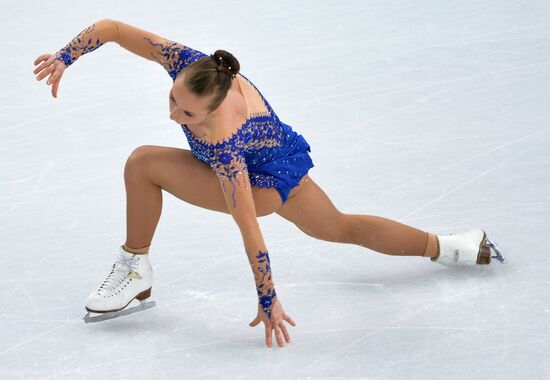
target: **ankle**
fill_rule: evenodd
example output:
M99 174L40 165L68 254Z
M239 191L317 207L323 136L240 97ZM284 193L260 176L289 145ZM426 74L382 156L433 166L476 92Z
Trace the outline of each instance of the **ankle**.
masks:
M125 243L122 247L125 251L130 253L137 254L148 254L149 250L151 244L148 245L140 248L135 248L131 247L126 244Z
M428 239L425 251L423 255L424 257L428 257L433 258L437 256L438 256L439 250L439 246L437 236L434 234L428 233Z

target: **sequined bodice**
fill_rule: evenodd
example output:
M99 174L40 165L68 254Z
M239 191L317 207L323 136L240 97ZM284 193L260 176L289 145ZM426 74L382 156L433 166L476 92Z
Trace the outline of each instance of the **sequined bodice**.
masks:
M251 84L261 97L268 111L259 113L251 113L239 129L235 131L232 135L218 142L214 143L207 142L194 136L187 126L183 124L182 129L186 135L189 144L192 151L197 158L207 164L215 167L217 161L225 165L235 159L239 160L239 156L243 157L246 164L253 166L259 162L265 162L274 157L278 157L281 153L279 148L284 146L287 139L290 135L290 131L286 130L269 104L263 96L247 77L240 75ZM228 174L223 172L223 168L218 167L219 174Z

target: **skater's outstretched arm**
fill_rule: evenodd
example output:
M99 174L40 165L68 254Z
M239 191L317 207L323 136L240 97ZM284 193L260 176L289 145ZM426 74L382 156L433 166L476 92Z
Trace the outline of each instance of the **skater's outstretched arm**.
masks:
M260 305L270 319L273 305L276 299L276 295L272 278L269 258L264 240L257 219L254 201L252 195L247 168L243 157L238 153L231 157L230 153L222 153L220 158L214 162L212 166L219 179L227 206L239 228L243 238L245 249L254 273ZM227 154L226 162L223 162L225 154Z
M107 42L115 42L127 50L142 57L159 63L171 74L176 74L184 67L197 58L204 56L204 53L192 49L180 43L169 40L147 31L117 20L103 19L84 29L65 46L56 53L56 59L62 60L68 67L82 55L95 50Z
M180 71L194 61L206 55L180 43L169 40L147 31L117 20L107 19L102 19L84 29L65 46L53 54L42 54L35 61L35 65L41 62L44 63L34 70L34 74L41 72L37 79L40 80L49 74L48 84L53 84L52 93L56 98L57 88L64 69L71 65L83 55L95 50L109 42L115 42L127 50L146 59L154 61L162 65L174 81Z
M266 329L266 344L271 347L272 330L274 330L279 346L283 346L283 335L288 343L290 338L285 326L283 320L295 325L291 318L285 314L275 292L272 276L270 258L257 219L254 201L252 195L250 181L244 157L241 150L236 145L221 150L211 166L218 176L226 204L239 228L244 242L245 250L254 274L258 298L258 316L250 325L255 326L263 319Z

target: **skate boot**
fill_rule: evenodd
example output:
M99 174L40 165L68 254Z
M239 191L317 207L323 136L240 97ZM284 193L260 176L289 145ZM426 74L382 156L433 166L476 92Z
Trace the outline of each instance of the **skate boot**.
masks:
M152 284L152 268L149 262L148 254L134 254L126 251L120 245L118 258L113 265L109 274L97 291L91 294L87 299L85 308L88 312L84 318L85 322L91 322L113 318L149 308L155 305L154 302L142 302L151 296ZM125 309L135 298L141 302L140 306ZM91 316L91 313L100 313L100 316Z
M442 235L436 235L438 246L438 253L435 257L431 258L431 261L447 266L469 266L479 264L490 264L492 258L496 259L502 263L506 263L494 242L490 241L483 230L475 229L460 234ZM495 256L491 256L491 251L494 251Z

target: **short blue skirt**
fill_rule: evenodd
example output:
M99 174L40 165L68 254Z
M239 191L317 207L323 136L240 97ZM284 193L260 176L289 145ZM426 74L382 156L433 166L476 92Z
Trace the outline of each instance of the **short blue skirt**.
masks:
M277 152L277 157L272 157L266 162L262 162L261 157L257 157L251 162L247 162L251 186L270 187L275 187L279 193L283 203L287 202L288 196L292 189L298 185L302 177L307 174L309 170L315 166L309 154L311 148L303 136L293 131L289 128L289 135L290 139L281 150Z

